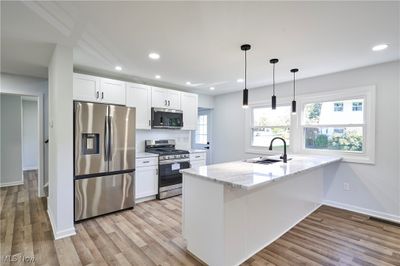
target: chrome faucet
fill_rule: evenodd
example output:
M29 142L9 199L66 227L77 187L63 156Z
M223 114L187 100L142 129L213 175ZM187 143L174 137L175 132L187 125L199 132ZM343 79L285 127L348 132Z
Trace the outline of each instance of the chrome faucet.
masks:
M276 139L279 139L283 141L284 145L284 153L282 157L281 155L281 159L283 159L283 162L286 163L287 163L287 158L286 147L286 143L285 139L284 139L280 137L274 137L271 141L270 143L269 150L272 151L272 147L273 143Z

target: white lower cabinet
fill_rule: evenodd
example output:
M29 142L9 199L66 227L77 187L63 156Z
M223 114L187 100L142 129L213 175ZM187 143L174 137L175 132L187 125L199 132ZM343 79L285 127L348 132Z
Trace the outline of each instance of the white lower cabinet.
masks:
M196 153L190 154L190 166L191 168L195 168L197 167L206 165L206 153L200 152L202 153Z
M135 176L135 198L136 200L148 197L157 195L158 191L158 165L143 166L139 166L138 162L137 165ZM143 162L151 161L152 160L147 160L144 157Z

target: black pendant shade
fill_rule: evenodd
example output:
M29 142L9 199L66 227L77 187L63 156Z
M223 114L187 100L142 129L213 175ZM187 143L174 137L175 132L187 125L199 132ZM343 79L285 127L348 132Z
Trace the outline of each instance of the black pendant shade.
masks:
M272 59L271 58L270 63L273 64L273 94L271 100L271 105L273 110L277 109L276 108L276 104L275 87L275 64L279 62L279 60L277 59Z
M248 97L247 80L247 51L251 49L251 45L247 44L243 44L242 46L241 44L241 50L245 52L245 58L244 75L244 84L245 86L243 92L243 103L242 107L245 108L249 107L248 106Z
M289 71L293 73L293 95L292 108L292 112L293 114L296 113L296 98L295 100L296 94L296 72L300 71L296 68L294 69L292 69Z

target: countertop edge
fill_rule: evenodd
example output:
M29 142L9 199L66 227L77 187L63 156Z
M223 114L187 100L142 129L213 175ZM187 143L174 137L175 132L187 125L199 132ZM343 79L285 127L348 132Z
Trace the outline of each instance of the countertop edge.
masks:
M186 174L190 174L190 175L205 179L226 185L233 188L237 188L247 190L251 190L267 185L271 183L277 182L288 177L296 175L310 171L330 164L342 161L343 158L339 157L337 157L337 158L330 161L324 162L298 171L278 177L272 180L265 181L265 182L250 186L248 186L237 184L227 181L221 180L214 178L195 173L191 172L189 169L185 169L181 170L181 173Z

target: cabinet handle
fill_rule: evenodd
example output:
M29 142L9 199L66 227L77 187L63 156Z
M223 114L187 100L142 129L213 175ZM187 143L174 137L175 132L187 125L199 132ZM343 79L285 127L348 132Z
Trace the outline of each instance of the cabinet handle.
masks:
M99 91L96 91L96 99L100 98L99 97Z
M168 99L168 106L170 106L170 101Z
M195 158L200 158L200 156L195 156Z
M149 120L149 126L151 126L151 120Z
M104 99L104 92L101 93L102 97L100 98Z
M165 102L165 106L168 106L167 101L166 99Z
M143 161L143 163L149 163L151 161Z

